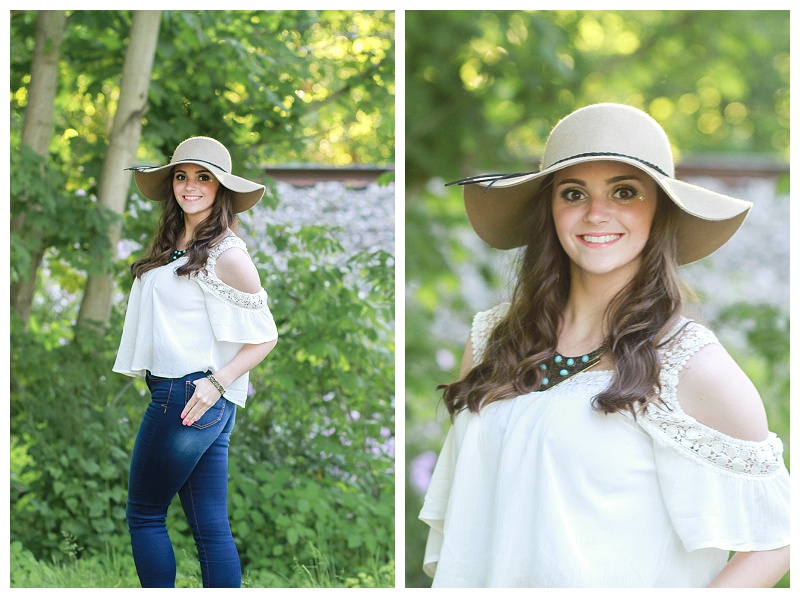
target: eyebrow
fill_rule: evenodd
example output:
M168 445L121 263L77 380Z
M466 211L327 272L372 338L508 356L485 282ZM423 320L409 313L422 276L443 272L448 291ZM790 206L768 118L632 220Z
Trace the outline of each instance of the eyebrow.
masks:
M210 170L204 169L203 169L195 171L197 175L198 174L202 174L205 173L212 174ZM187 170L180 168L176 168L174 172L177 173L184 173L184 174L188 172Z
M626 174L627 175L621 175L609 178L605 181L607 184L611 184L627 180L632 180L641 181L641 178L639 176ZM561 181L557 183L557 187L564 184L576 184L585 186L586 182L582 180L573 178L569 178Z

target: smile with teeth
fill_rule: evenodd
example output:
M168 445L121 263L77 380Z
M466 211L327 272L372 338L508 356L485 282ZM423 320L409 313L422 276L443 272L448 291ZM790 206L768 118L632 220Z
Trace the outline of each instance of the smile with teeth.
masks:
M201 196L196 196L192 195L190 196L184 195L183 198L184 200L189 201L195 201L201 199Z
M594 244L603 244L612 242L618 239L623 235L620 234L607 234L598 236L592 235L578 235L584 242Z

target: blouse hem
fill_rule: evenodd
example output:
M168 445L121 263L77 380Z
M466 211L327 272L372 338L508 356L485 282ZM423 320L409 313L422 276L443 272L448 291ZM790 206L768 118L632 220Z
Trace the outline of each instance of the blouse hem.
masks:
M739 552L751 552L775 550L786 547L790 545L790 539L787 537L771 542L764 541L758 542L747 542L739 543L730 541L726 542L722 542L700 541L688 543L684 545L685 549L690 552L710 548L728 551Z

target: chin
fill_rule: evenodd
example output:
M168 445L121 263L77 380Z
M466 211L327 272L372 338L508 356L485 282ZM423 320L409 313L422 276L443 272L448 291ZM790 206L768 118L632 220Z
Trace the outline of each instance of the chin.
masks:
M600 263L596 262L588 263L573 263L575 267L578 271L591 276L610 276L625 273L632 277L638 270L640 265L638 261L633 261L621 263L617 262L613 263Z

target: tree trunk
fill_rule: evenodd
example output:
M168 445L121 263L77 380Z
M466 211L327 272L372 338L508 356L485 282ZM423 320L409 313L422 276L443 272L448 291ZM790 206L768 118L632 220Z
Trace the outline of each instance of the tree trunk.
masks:
M160 22L160 11L136 11L133 16L131 31L121 80L119 105L113 121L108 150L103 166L98 192L98 201L121 216L125 208L130 184L131 173L125 169L133 163L140 138L142 123L142 117L146 110L149 84L158 37ZM79 313L77 324L78 329L107 324L110 317L114 286L113 274L102 274L89 276ZM121 236L121 227L117 224L108 231L111 247L116 248Z
M41 11L38 17L34 50L31 67L31 79L28 89L28 103L26 107L21 139L21 143L43 157L48 157L50 139L52 135L54 112L54 103L57 87L60 48L66 26L66 14L62 11ZM28 273L18 281L11 284L10 300L16 312L26 323L30 314L38 269L45 250L43 240L39 239L38 249L31 253ZM24 213L13 218L10 224L11 233L23 233L25 222ZM27 235L36 234L28 230Z

